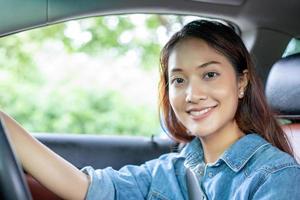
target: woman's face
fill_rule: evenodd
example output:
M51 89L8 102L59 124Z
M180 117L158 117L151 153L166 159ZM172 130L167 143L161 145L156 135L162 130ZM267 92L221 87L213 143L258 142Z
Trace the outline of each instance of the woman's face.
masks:
M216 133L222 133L236 131L237 127L234 117L237 109L240 92L244 90L247 80L243 79L237 80L236 74L232 65L227 58L208 45L205 41L195 38L188 38L178 43L172 51L168 60L169 97L172 108L177 118L192 134L200 137L204 137Z

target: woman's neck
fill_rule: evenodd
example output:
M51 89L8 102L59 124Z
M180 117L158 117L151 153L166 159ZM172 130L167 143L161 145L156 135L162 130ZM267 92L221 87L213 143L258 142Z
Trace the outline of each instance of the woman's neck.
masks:
M220 131L211 134L207 136L203 137L200 138L202 144L204 155L204 159L205 163L214 163L223 153L226 149L227 149L240 138L244 136L245 134L240 130L235 122L234 121L232 125L225 128L224 128Z

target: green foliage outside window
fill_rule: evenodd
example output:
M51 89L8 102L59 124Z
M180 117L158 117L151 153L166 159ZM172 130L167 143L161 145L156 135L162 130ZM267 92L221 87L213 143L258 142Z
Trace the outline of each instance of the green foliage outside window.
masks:
M57 81L55 78L56 74L50 75L42 71L38 63L46 63L52 61L53 57L37 62L37 55L54 44L59 47L61 51L67 55L83 55L90 59L98 58L110 51L114 57L126 57L129 51L134 51L138 61L138 66L143 73L158 71L159 59L159 52L163 45L158 30L164 31L166 36L170 35L175 25L179 26L184 23L182 16L139 15L144 18L142 30L148 35L148 39L144 39L141 30L141 26L129 15L117 16L100 17L64 23L29 31L11 36L0 38L0 108L14 117L27 129L32 132L98 134L152 135L160 133L157 106L136 103L123 96L118 89L109 88L98 90L94 86L90 88L85 87L80 84L72 84L71 78L76 79L76 75L71 73L64 78ZM57 70L57 75L63 74L64 66ZM106 78L99 74L99 79ZM137 85L143 84L138 81ZM109 68L110 66L100 66Z

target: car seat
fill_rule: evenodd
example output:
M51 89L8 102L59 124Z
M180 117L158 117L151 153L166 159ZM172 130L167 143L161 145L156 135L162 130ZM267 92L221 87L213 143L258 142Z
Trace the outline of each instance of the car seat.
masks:
M281 59L274 64L269 74L266 84L266 96L269 104L273 110L277 115L282 124L283 129L287 135L294 153L296 159L300 164L300 53L291 55Z

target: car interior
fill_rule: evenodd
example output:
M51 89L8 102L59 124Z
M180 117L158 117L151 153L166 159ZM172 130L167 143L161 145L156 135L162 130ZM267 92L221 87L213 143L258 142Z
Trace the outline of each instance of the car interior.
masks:
M298 53L293 55L288 56L277 61L273 66L269 74L268 79L266 85L266 93L267 99L270 105L273 109L278 114L278 118L287 120L287 122L283 123L282 127L288 137L297 160L299 163L300 149L300 125L299 121L300 113L300 102L299 104L300 93L298 85L299 85L300 63L300 54Z
M265 92L271 107L282 122L284 130L287 134L294 151L295 157L300 163L300 81L299 77L300 71L300 53L281 58L290 40L300 36L300 26L297 21L300 17L300 1L294 0L289 1L231 0L226 1L218 0L174 0L152 1L125 0L121 1L114 0L108 1L87 0L83 1L77 0L72 1L64 0L30 0L26 1L8 0L0 2L0 37L4 37L15 33L76 19L105 15L139 13L173 14L202 16L208 18L221 19L236 27L254 59L255 65L265 87ZM178 151L180 145L168 138L154 136L150 137L134 136L109 136L40 134L35 137L57 153L80 169L85 166L89 165L95 168L104 168L110 166L117 169L127 164L133 164L138 165L165 153ZM61 199L37 182L34 178L27 174L25 179L28 185L33 199ZM2 175L5 173L4 166L0 164L1 191L4 191L3 187L10 177ZM5 162L15 162L6 159ZM15 189L7 189L11 192ZM1 147L4 148L1 142Z

